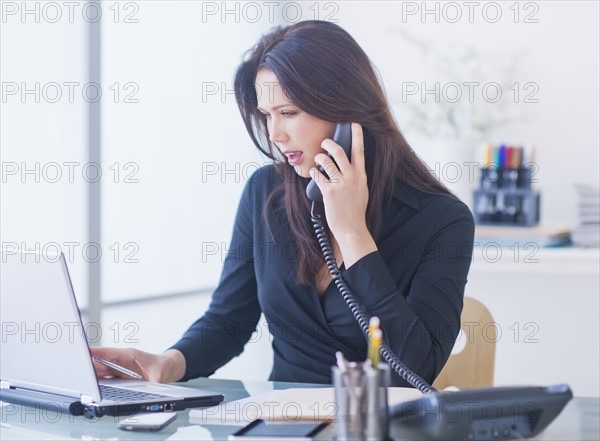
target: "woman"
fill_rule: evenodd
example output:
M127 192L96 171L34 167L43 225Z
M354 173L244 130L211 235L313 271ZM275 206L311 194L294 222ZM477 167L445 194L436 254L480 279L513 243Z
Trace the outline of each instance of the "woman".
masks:
M238 210L229 254L209 309L174 346L162 354L150 354L132 349L93 348L93 353L138 372L151 381L168 382L208 375L242 352L263 312L273 336L274 361L270 380L329 383L337 350L351 360L365 360L368 345L356 320L332 281L311 223L311 204L304 191L311 177L316 181L324 200L314 208L322 214L341 274L365 312L380 317L385 341L402 361L428 382L432 382L445 364L459 331L463 296L472 253L474 225L470 211L430 174L405 141L393 119L384 94L368 58L351 36L337 25L322 21L306 21L265 34L238 68L235 78L235 92L240 111L253 143L275 163L258 170L246 184ZM331 138L337 122L352 122L351 160ZM119 375L115 371L96 365L98 376ZM406 386L406 381L393 373L392 384ZM263 250L250 256L234 251L253 249ZM316 169L320 164L328 173L328 178Z

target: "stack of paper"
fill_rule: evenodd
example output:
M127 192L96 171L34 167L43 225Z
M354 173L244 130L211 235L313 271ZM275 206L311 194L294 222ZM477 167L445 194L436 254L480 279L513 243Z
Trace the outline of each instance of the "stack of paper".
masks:
M578 211L579 217L579 226L572 231L571 238L573 245L584 247L596 247L600 246L600 188L591 185L581 184L577 184L576 187L579 197Z
M266 393L204 409L191 409L189 415L191 424L213 424L244 425L258 417L270 422L277 421L295 422L300 421L331 421L335 419L334 388L293 388L282 390L274 390ZM392 405L420 398L422 393L412 388L390 387L388 391L388 404Z

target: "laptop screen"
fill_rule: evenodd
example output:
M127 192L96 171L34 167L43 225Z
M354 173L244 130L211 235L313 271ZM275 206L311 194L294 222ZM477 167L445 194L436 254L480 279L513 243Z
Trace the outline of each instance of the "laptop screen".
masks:
M12 386L63 395L79 400L82 394L88 395L95 401L100 401L100 394L85 334L65 260L64 254L50 255L31 253L23 253L3 249L0 273L0 319L2 332L0 366L0 380Z

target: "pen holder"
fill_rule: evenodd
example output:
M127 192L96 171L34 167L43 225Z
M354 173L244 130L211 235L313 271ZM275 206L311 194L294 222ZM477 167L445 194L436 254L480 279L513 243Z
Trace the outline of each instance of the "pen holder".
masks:
M389 427L387 393L390 373L388 364L380 363L378 368L372 368L369 363L353 363L347 363L346 373L338 367L333 365L332 370L336 406L335 437L336 441L357 440L387 440Z
M537 181L534 177L536 169L532 166L514 167L487 167L481 169L480 188L473 192L474 219L478 225L534 226L540 221L540 193L534 190L531 184Z

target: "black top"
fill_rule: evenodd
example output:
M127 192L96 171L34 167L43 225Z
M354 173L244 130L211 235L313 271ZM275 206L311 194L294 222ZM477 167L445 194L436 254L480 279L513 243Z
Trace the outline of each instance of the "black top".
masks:
M183 353L187 364L184 380L209 375L241 352L254 331L261 313L265 314L273 339L274 359L270 380L329 384L336 351L340 351L350 360L365 360L368 346L359 326L333 282L320 297L314 283L304 287L294 282L297 265L294 240L286 220L275 214L282 198L276 198L267 209L273 236L269 232L263 217L264 204L274 184L283 179L270 164L256 171L245 186L236 217L232 240L220 280L206 314L192 325L173 347ZM428 382L432 382L442 368L450 354L459 331L464 289L471 260L474 234L474 220L467 206L452 195L433 195L418 191L397 179L391 203L384 211L382 230L376 241L378 250L367 255L346 270L342 265L342 275L366 313L380 318L385 340L402 361ZM392 373L392 386L409 386L398 376Z

